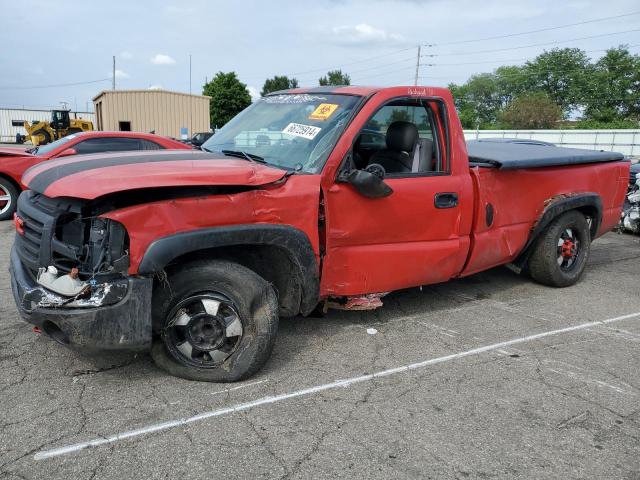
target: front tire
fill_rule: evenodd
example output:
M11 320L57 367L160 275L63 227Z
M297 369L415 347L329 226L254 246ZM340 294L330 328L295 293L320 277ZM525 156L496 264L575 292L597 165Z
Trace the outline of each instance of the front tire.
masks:
M537 241L528 263L531 276L534 280L542 284L555 287L565 287L573 285L578 282L584 270L589 255L591 239L590 228L585 216L576 210L572 210L558 217L550 224Z
M156 288L153 303L154 337L151 354L157 366L173 375L191 380L215 382L229 382L241 380L254 374L267 362L275 341L278 325L278 305L275 292L271 285L253 271L233 262L213 260L188 263Z
M31 137L38 137L38 141L37 145L39 146L41 145L45 145L52 142L52 138L50 134L47 130L43 129L39 129L32 134Z
M19 192L13 184L8 180L6 178L0 177L0 221L11 219L16 209Z

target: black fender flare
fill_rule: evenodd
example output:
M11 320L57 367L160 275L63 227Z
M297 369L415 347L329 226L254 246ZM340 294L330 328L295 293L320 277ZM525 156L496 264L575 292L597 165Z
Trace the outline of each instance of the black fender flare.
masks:
M544 210L542 214L531 231L529 238L517 260L513 263L520 266L524 265L531 251L531 247L539 236L555 218L564 213L571 210L579 210L587 208L592 210L596 213L592 217L590 228L592 239L596 237L602 220L602 213L603 211L602 200L599 194L592 192L584 192L586 193L559 195L551 198L546 202Z
M309 314L316 306L319 300L319 268L313 248L309 239L305 233L294 227L286 225L244 224L231 226L204 228L179 233L157 239L151 243L145 252L137 272L142 275L154 274L161 271L173 260L183 255L209 249L220 247L261 245L274 246L286 251L295 268L301 280L301 289L300 312L304 315Z

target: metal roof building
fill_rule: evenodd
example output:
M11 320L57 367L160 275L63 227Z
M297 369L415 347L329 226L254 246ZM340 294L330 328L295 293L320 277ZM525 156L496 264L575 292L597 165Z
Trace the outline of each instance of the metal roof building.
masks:
M198 132L206 132L210 130L210 114L209 109L210 97L163 90L105 90L93 98L97 130L120 131L129 131L150 132L154 130L156 134L178 138L187 138Z

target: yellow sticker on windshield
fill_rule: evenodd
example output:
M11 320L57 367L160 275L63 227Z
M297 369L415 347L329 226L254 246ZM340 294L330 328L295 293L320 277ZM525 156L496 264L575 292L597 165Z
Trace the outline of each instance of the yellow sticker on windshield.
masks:
M339 106L338 104L332 104L322 103L312 112L308 119L312 120L316 120L325 121L336 111Z

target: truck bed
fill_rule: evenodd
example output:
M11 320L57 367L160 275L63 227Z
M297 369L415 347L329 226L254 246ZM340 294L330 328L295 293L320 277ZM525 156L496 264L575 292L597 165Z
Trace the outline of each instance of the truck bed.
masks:
M493 141L489 140L472 140L467 142L467 147L470 165L508 170L527 168L534 168L560 166L621 161L624 157L622 153L558 147L541 144L530 144Z
M477 200L474 204L476 219L472 233L472 246L468 260L462 275L464 276L512 261L517 257L528 240L532 230L548 205L556 199L582 193L597 194L602 200L601 222L596 237L612 229L619 221L621 206L627 189L628 163L619 160L618 154L606 153L608 160L586 160L582 157L573 158L569 154L545 157L535 156L531 153L521 160L512 160L506 168L470 168ZM536 152L542 150L552 152L577 151L549 146L536 146ZM525 150L526 145L513 145L518 151ZM541 163L554 161L571 163Z

